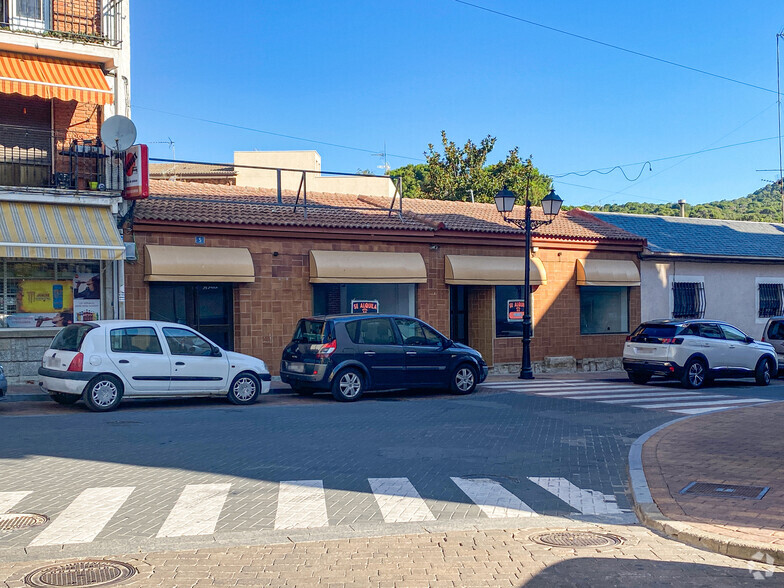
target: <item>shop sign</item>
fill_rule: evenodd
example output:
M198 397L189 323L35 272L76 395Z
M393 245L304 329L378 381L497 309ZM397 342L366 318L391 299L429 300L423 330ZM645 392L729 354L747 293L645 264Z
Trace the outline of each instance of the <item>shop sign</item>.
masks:
M6 321L8 327L19 328L62 327L77 321L91 321L100 319L101 294L100 275L92 273L74 274L73 280L20 280L17 290L16 299L18 312L7 316Z
M351 314L377 314L379 311L379 304L377 300L352 300L351 305Z
M148 146L139 144L131 146L125 153L124 167L125 181L125 187L123 193L123 198L130 200L143 199L149 196L148 148Z
M508 311L507 322L522 322L523 320L525 309L525 301L518 299L508 300Z
M73 283L74 314L76 321L86 321L99 320L100 316L100 293L101 291L99 274L88 273L74 274Z

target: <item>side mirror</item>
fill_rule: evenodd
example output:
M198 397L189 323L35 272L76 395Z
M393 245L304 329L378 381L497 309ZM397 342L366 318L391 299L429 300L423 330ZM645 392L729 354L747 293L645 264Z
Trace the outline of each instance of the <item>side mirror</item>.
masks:
M753 337L747 336L745 342L748 343L753 343L755 341Z
M212 347L212 351L211 355L214 357L221 357L222 355L221 351L219 347L213 345Z
M453 346L454 345L454 341L450 339L445 339L443 343L443 349L447 349Z

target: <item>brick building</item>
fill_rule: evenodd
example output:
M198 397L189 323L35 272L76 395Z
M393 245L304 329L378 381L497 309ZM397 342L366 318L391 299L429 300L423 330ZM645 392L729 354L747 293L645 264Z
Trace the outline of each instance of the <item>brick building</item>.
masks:
M223 346L263 358L274 372L299 318L313 314L349 312L352 300L378 300L380 312L415 314L455 340L477 347L495 371L520 369L522 325L507 315L508 301L522 298L524 267L523 233L503 220L492 204L405 199L394 203L387 198L309 193L307 209L290 194L279 200L273 190L151 180L151 199L138 203L127 238L136 241L139 261L126 264L126 314L128 318L170 320L190 324ZM534 232L532 268L534 335L531 354L537 370L559 367L590 370L617 364L626 334L640 322L639 256L644 240L575 209Z
M100 131L104 119L115 114L129 116L130 62L128 0L57 0L23 1L0 0L0 221L0 325L0 359L12 383L35 381L44 349L62 326L78 319L119 317L123 248L116 221L123 179L121 161L101 144Z

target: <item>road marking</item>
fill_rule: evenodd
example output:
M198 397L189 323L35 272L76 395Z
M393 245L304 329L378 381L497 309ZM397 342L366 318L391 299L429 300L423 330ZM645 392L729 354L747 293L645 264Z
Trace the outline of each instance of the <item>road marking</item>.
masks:
M620 386L616 387L588 390L568 391L562 390L550 392L537 392L536 395L547 396L588 396L605 394L642 393L648 393L669 392L673 389L663 388L650 388L644 389L637 386Z
M726 395L698 395L694 396L686 395L673 395L675 396L656 398L658 397L643 396L639 396L635 399L611 400L603 400L598 402L602 403L613 404L631 403L645 401L657 402L684 401L694 400L693 404L700 403L704 400L709 400L721 398L736 398Z
M404 522L430 521L435 519L425 502L408 479L409 478L372 478L368 479L375 498L385 522L389 523Z
M669 410L668 412L680 414L685 414L690 415L721 411L730 409L735 407L722 406L724 407L693 408L689 409L675 410Z
M31 491L20 491L16 492L0 492L0 515L10 511L15 505L28 495L32 493Z
M713 405L725 405L742 404L755 403L770 402L770 400L755 398L750 399L728 400L720 401L698 402L684 402L664 404L646 405L634 405L638 408L680 408L698 405L706 406Z
M88 543L94 540L104 527L121 507L133 491L135 487L101 487L86 489L46 528L30 543L30 547L37 546L82 543Z
M457 477L451 477L452 481L490 518L527 517L539 516L529 506L503 487L496 481L484 478L476 479L469 479Z
M187 485L184 489L159 531L156 537L173 537L203 535L213 534L231 486L228 482L221 484L209 484Z
M652 399L674 397L682 397L686 398L693 397L699 397L704 396L700 393L676 392L658 392L642 394L638 392L636 393L628 393L592 396L588 398L567 396L563 398L572 399L591 400L596 401L608 399L616 400L619 399L635 399L642 400L648 398ZM723 397L727 395L722 395L718 397Z
M598 491L593 490L581 489L564 478L560 477L529 477L528 479L556 496L583 514L593 515L620 514L626 511L619 509L614 495L606 495Z
M572 389L577 390L584 389L607 388L618 386L624 386L629 387L634 385L628 384L601 382L603 383L585 383L577 384L557 383L537 384L515 383L507 383L503 385L490 386L494 388L507 388L519 390L555 390Z
M276 517L274 525L274 529L288 529L325 527L329 525L327 515L325 494L322 480L280 481Z

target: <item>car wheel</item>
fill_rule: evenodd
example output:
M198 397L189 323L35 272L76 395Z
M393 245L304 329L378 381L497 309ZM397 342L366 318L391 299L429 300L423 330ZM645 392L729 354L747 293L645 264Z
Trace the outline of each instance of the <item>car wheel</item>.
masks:
M643 385L647 383L651 378L651 374L643 372L628 372L629 380L635 384Z
M66 405L72 405L76 403L81 397L77 394L69 394L63 393L53 392L49 394L53 400L59 404Z
M345 402L356 401L364 394L364 380L361 373L354 369L350 368L342 371L334 378L332 385L332 395L336 400Z
M769 358L762 358L758 363L755 372L755 379L757 384L764 386L769 384L772 378L773 367L772 362Z
M249 373L242 373L237 376L233 380L228 394L228 398L231 403L238 405L248 405L256 402L260 391L260 386L258 378L254 375Z
M83 394L83 399L90 410L97 412L104 412L114 410L119 404L123 395L123 388L121 382L115 377L111 375L102 375L95 378L89 382Z
M475 390L477 383L477 370L471 366L466 364L458 367L454 372L451 379L451 387L453 392L459 394L470 394Z
M686 363L681 381L685 387L694 389L703 387L706 382L707 376L707 364L701 359L695 358L690 360Z

